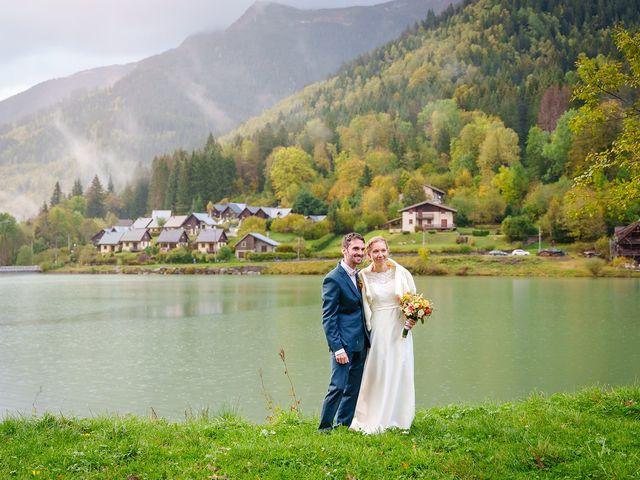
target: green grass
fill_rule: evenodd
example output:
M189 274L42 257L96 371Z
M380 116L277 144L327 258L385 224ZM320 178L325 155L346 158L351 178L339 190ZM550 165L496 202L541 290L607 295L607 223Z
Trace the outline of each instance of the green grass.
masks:
M575 394L535 395L523 401L499 405L451 406L419 411L409 432L393 431L378 435L367 436L344 429L327 434L316 433L317 420L286 413L263 425L251 424L232 414L224 414L212 419L191 419L181 423L131 417L106 417L79 419L48 415L38 418L8 418L0 423L0 479L245 479L393 479L416 478L443 479L481 479L584 478L625 479L640 478L640 386L611 389L592 388Z

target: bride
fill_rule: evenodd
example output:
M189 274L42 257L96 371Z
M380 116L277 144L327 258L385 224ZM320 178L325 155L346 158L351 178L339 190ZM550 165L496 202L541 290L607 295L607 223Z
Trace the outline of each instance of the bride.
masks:
M373 237L367 244L365 250L372 261L371 265L361 271L364 310L367 327L371 332L371 347L366 360L360 393L357 402L355 416L350 428L365 433L378 433L390 428L409 429L415 416L414 364L412 334L402 339L402 333L406 320L400 309L399 297L406 292L415 293L416 289L412 276L406 269L389 258L388 244L383 237ZM410 322L411 328L416 322Z

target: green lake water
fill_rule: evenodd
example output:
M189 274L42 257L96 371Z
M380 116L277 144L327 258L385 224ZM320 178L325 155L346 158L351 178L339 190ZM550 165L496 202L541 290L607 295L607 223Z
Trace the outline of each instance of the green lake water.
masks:
M259 371L268 394L285 409L290 403L290 385L278 353L283 347L291 379L305 415L317 414L328 383L329 369L328 352L320 322L320 276L165 276L4 274L0 276L0 411L3 415L51 412L83 416L111 413L148 415L152 407L159 416L175 419L207 409L211 414L231 409L258 423L268 414ZM462 402L505 401L520 399L535 391L550 393L576 390L584 386L631 384L640 381L640 279L588 279L416 277L417 288L437 305L432 319L414 330L416 398L418 408Z

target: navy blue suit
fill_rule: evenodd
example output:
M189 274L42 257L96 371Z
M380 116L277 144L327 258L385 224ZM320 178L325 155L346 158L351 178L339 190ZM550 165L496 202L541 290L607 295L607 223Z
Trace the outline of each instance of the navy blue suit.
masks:
M354 416L369 340L369 335L365 324L361 294L343 267L339 265L325 276L322 286L322 322L329 347L331 363L331 380L322 408L319 430L327 430L333 427L335 418L338 425L349 426ZM347 364L339 364L335 358L335 352L344 349L349 359Z

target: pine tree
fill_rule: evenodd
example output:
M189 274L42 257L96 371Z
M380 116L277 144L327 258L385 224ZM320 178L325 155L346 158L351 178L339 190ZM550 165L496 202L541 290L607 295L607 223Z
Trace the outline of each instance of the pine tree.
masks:
M86 207L86 216L90 218L102 218L106 214L104 201L105 193L102 185L97 175L93 179L91 184L86 193L87 204Z
M80 179L78 179L80 178L76 179L73 185L71 192L71 196L82 196L83 194L83 188Z
M115 191L113 181L111 176L109 176L108 185L107 189L108 193L114 193Z
M176 201L176 207L175 209L177 214L183 214L187 213L191 206L192 202L192 198L189 179L189 163L186 159L176 166L178 170Z
M56 181L53 192L51 197L50 204L52 207L61 203L63 196L60 185L58 181Z

